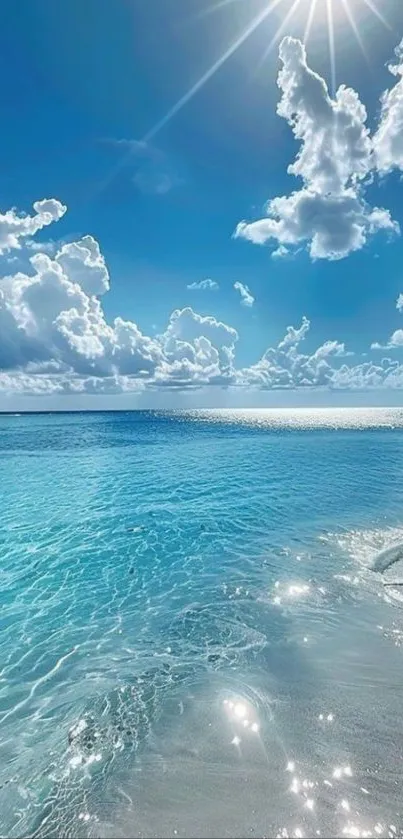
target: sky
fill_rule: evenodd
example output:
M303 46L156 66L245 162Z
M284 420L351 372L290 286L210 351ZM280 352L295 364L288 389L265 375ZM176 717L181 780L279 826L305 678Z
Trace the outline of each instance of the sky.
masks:
M403 405L403 39L403 3L399 0L80 0L22 0L3 9L0 46L2 132L0 136L0 410L22 410L320 405Z

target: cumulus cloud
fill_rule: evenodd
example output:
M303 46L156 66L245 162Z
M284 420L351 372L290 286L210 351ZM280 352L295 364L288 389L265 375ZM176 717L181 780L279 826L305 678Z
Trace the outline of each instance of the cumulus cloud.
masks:
M375 363L370 361L351 367L347 365L343 365L337 370L333 371L331 385L334 389L363 390L386 388L399 389L403 388L403 365L389 358L385 358L379 363Z
M376 363L369 361L351 366L346 363L340 362L342 358L353 354L346 351L344 344L336 341L327 341L311 353L303 353L300 349L300 345L309 332L310 324L308 319L304 318L299 328L288 327L285 336L276 347L268 349L257 364L237 372L237 381L240 385L265 389L323 388L334 390L365 390L375 388L403 388L403 365L387 357Z
M52 258L48 253L27 251L27 261L31 270L4 276L0 281L0 371L3 390L57 393L136 391L145 384L190 387L202 383L228 383L233 375L234 346L238 338L236 330L213 317L203 317L189 308L174 310L164 335L151 337L144 335L135 322L119 317L108 323L102 305L102 296L109 291L110 279L106 264L97 242L92 236L85 236L78 241L61 245ZM46 214L53 207L55 221L60 215L57 205L50 201L35 204Z
M219 286L217 282L209 278L208 278L187 285L187 289L196 291L199 290L203 291L212 290L218 290Z
M33 207L35 214L31 216L17 213L15 209L8 210L5 214L0 213L0 254L13 249L17 249L21 248L21 240L34 235L40 230L61 218L67 210L66 206L56 199L44 199L34 203Z
M381 99L381 116L378 129L374 136L374 148L376 159L376 164L381 173L385 173L394 168L403 170L403 39L395 50L396 64L390 64L388 69L396 78L396 83L390 90L385 91Z
M98 245L92 237L85 237L78 242L63 246L53 260L46 254L37 253L30 258L33 274L19 273L2 279L0 289L0 317L5 325L0 338L0 366L4 369L21 364L21 350L26 360L37 361L56 360L62 371L66 368L82 376L112 376L122 374L141 376L154 370L162 356L162 350L158 342L142 334L135 324L117 317L111 325L107 323L99 297L109 288L109 275Z
M392 334L386 344L382 344L378 342L371 343L371 349L375 350L394 349L398 349L403 348L403 329L396 329ZM398 297L396 303L396 308L399 312L403 312L403 294L401 293Z
M252 307L255 301L255 299L252 295L248 287L240 282L234 282L234 289L240 293L241 300L241 304L247 307Z
M377 342L371 344L371 349L375 350L392 349L397 349L403 347L403 329L397 329L393 333L386 344L381 344Z
M92 236L87 235L78 242L73 242L63 245L56 255L56 261L73 283L77 284L89 295L99 296L109 290L109 276L105 261L100 251L99 245Z
M397 329L392 335L389 341L388 346L389 347L403 347L403 330L401 329Z
M272 347L267 350L257 364L238 372L238 381L242 384L267 389L290 389L302 387L334 387L334 359L347 355L344 344L334 341L328 341L321 345L313 353L303 353L300 349L300 345L305 339L309 332L311 324L307 318L303 317L300 327L288 326L285 334L276 347Z
M304 316L303 316L300 328L296 328L292 326L288 326L286 330L286 334L282 340L278 345L281 350L298 345L306 336L310 329L310 321Z
M288 326L277 346L269 347L257 363L247 368L237 369L234 356L239 334L234 328L212 316L201 315L189 307L173 311L164 332L151 337L143 333L135 322L121 317L108 321L103 308L103 298L111 286L108 269L97 242L92 236L85 236L76 242L61 245L53 255L28 249L25 256L30 270L7 275L0 279L0 392L15 394L99 394L134 393L149 388L191 389L205 386L277 388L324 387L330 388L403 387L403 370L399 363L387 358L376 364L370 361L354 366L345 363L346 352L345 345L335 340L326 341L314 350L305 353L302 348L310 330L310 321L305 316L299 325ZM403 330L396 330L388 344L391 349L403 346ZM248 289L242 286L245 295L251 296ZM56 208L55 221L61 215ZM397 307L402 308L399 296Z
M212 340L217 346L224 347L233 347L238 338L238 334L236 330L211 316L203 316L193 311L191 307L187 307L181 310L175 310L171 315L168 327L163 337L165 347L171 347L174 342L181 341L190 342L203 335Z
M280 58L282 65L278 78L278 84L282 94L277 111L288 123L301 146L295 160L288 168L288 173L302 179L302 187L289 195L272 198L266 206L266 217L250 223L241 220L233 235L261 245L271 242L276 243L275 257L284 256L288 249L305 243L313 259L340 259L363 247L370 236L381 230L397 233L399 229L387 210L369 206L363 196L363 186L373 166L371 140L366 123L366 110L355 91L343 85L339 87L334 100L330 96L325 80L308 66L305 47L297 38L285 37L280 46Z
M238 334L236 330L211 316L204 317L193 311L189 306L184 309L174 311L170 318L167 329L160 339L164 350L165 360L156 375L156 381L167 383L182 382L184 377L191 378L193 383L229 384L234 378L233 362Z

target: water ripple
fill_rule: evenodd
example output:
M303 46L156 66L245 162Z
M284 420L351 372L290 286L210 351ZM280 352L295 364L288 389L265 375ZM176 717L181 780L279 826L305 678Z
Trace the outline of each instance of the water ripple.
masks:
M403 629L401 591L384 585L399 569L374 574L370 565L376 552L403 538L403 412L393 409L345 412L207 412L0 417L0 440L2 476L0 658L0 833L9 836L194 836L198 835L365 836L402 836L400 793L402 779L401 664Z

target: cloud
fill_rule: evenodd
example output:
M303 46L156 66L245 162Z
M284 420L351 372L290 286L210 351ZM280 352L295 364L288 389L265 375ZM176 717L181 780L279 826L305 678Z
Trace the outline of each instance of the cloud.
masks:
M217 282L209 278L195 282L194 282L186 286L188 290L200 290L204 291L209 290L218 290L219 286Z
M44 242L39 242L32 239L26 239L24 243L25 248L34 252L39 252L46 253L49 255L54 255L60 246L58 242L51 240Z
M336 341L327 341L310 354L301 352L299 346L309 332L310 324L308 318L303 318L300 328L288 327L285 336L276 347L268 349L257 364L237 372L238 385L262 389L324 388L332 390L363 390L375 388L403 388L403 366L389 358L385 358L378 364L371 361L351 366L339 360L353 354L346 351L344 344Z
M45 372L24 372L18 371L13 374L0 372L0 393L11 395L49 396L54 395L108 395L128 393L139 393L145 388L141 381L122 376L113 376L100 378L95 376L86 378L75 375L69 371L45 374Z
M166 195L174 187L174 181L168 173L154 169L152 165L147 165L138 170L133 177L133 182L140 191L146 194L160 195L161 196Z
M378 342L371 343L371 349L373 350L396 349L403 348L403 329L396 329L390 337L386 344L382 344ZM403 312L403 294L399 294L396 303L396 308L399 312Z
M73 242L62 245L56 256L56 261L62 268L71 281L78 284L88 295L101 295L109 290L109 274L98 244L92 236L87 235L78 242Z
M333 371L331 385L333 389L354 390L364 390L384 388L400 389L403 388L403 366L389 358L384 358L378 365L370 361L353 367L343 365L337 370Z
M387 343L383 345L377 342L371 344L371 349L375 350L392 349L397 349L403 347L403 329L398 329L391 335Z
M114 145L127 150L127 155L125 159L125 166L132 168L132 181L135 187L144 194L164 196L174 187L179 185L181 181L172 163L164 152L151 144L142 141L122 139L113 141Z
M288 168L288 173L302 179L302 187L289 195L272 198L266 205L266 217L251 223L240 221L233 235L261 245L271 242L277 243L275 257L283 256L288 249L305 243L312 259L341 259L364 246L369 237L382 230L394 233L400 231L397 223L393 221L388 210L369 206L363 196L363 188L373 166L371 139L366 124L366 110L355 91L342 85L332 100L324 80L307 65L305 46L297 39L286 36L280 44L280 58L282 65L278 78L278 84L282 93L277 112L287 121L301 145L295 161Z
M229 382L233 375L234 345L238 338L236 330L213 317L203 317L189 308L174 310L164 335L151 337L143 334L135 322L119 317L108 323L102 305L102 297L108 292L110 285L109 272L98 244L92 236L85 236L78 241L61 245L52 258L48 253L28 251L27 261L31 270L4 276L0 281L0 372L2 376L2 387L33 392L108 392L138 390L147 382L151 386L161 385L191 387L201 383ZM16 382L11 388L11 379Z
M278 245L280 246L273 251L272 250L271 257L273 259L280 259L285 258L290 255L290 251L283 245Z
M264 389L281 388L287 389L299 387L329 385L332 373L332 368L327 359L330 355L339 353L344 347L336 342L330 342L318 348L312 355L301 353L298 346L303 342L310 329L310 321L304 317L299 328L291 326L287 327L286 334L276 347L270 347L256 364L239 372L238 380L242 385L257 386Z
M4 394L97 394L136 393L145 389L195 389L209 385L268 389L315 388L346 389L380 387L403 388L403 366L389 358L377 363L370 361L350 367L344 360L347 355L344 344L330 339L312 351L303 352L302 347L310 332L310 320L304 316L299 326L289 325L277 346L268 348L257 363L239 370L235 363L235 351L239 336L234 328L212 316L204 316L187 307L173 311L163 334L150 336L144 334L135 322L121 317L108 321L103 308L103 299L110 286L109 272L98 244L92 236L84 236L80 240L61 245L53 256L28 249L25 256L30 269L5 276L0 280L0 392ZM403 330L396 330L387 346L395 348L403 346ZM243 285L244 294L251 295Z
M156 381L165 383L183 381L184 375L194 383L208 382L216 384L227 384L233 380L234 374L233 362L235 345L238 339L238 334L236 330L211 316L204 317L193 311L189 306L181 310L175 310L170 318L167 329L160 338L164 351L165 361L157 372Z
M304 315L299 329L292 326L287 327L285 336L279 344L279 349L283 350L288 347L294 347L300 343L300 341L304 340L306 336L310 329L310 321Z
M252 307L255 301L255 299L250 292L249 288L245 285L238 281L234 283L234 289L240 293L241 299L241 304L247 307Z
M403 39L395 51L397 63L389 65L388 69L396 78L396 83L389 91L385 91L381 99L381 115L379 125L374 137L374 148L376 159L376 164L381 173L385 173L395 168L403 170L403 49Z
M399 347L397 348L403 347L403 330L401 329L397 329L392 335L387 345L389 348L394 347L394 348Z
M3 214L0 213L0 254L13 249L21 249L21 239L35 235L40 230L61 218L67 210L66 206L56 199L45 199L35 202L33 206L35 213L33 216L18 214L14 208Z

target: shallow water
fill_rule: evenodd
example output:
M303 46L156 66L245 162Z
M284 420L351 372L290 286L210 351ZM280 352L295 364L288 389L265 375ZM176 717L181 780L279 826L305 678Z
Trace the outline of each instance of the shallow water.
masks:
M382 584L403 578L403 560L379 574L369 570L377 551L403 539L403 411L392 409L332 411L222 411L175 413L153 412L0 416L1 539L0 684L0 835L69 836L402 836L403 726L403 588Z

